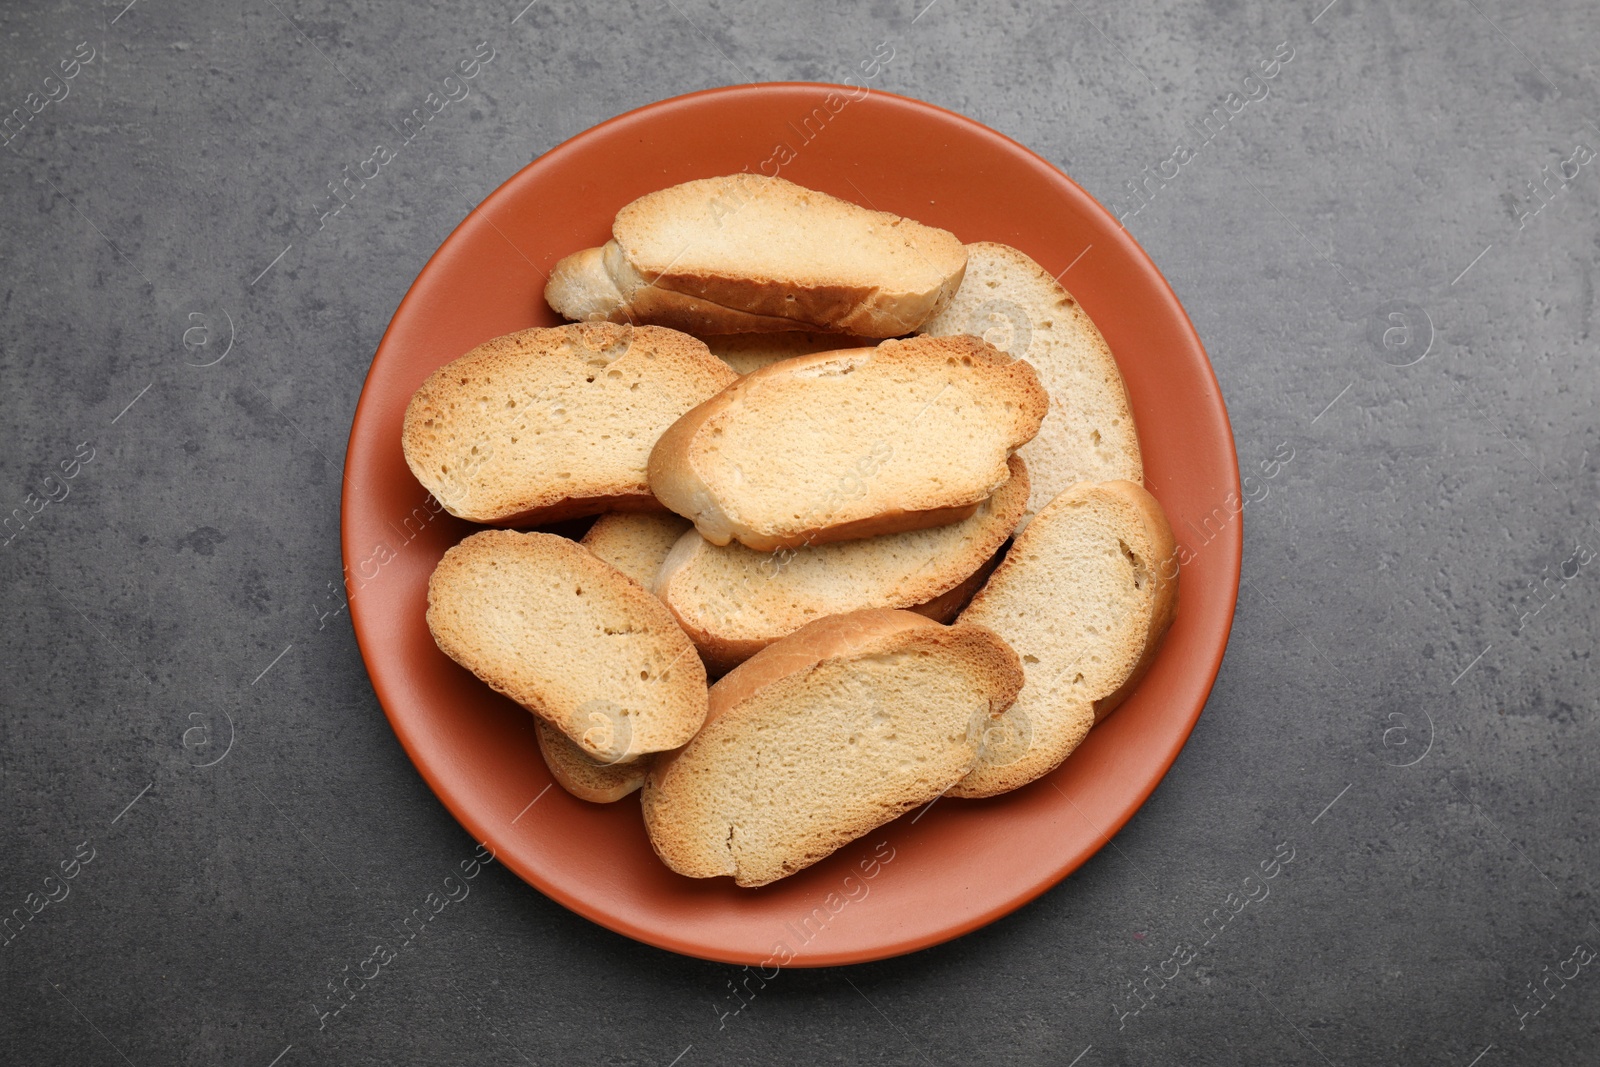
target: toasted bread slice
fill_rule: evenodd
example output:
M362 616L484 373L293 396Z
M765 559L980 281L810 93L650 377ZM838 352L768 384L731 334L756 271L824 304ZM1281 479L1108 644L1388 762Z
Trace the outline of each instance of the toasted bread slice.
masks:
M495 531L475 533L447 551L429 580L427 622L440 649L492 687L549 722L596 760L614 764L682 745L699 729L706 711L706 674L693 646L657 598L584 547L554 534Z
M976 755L979 736L1014 698L1023 679L1016 655L991 631L972 625L945 627L907 611L872 609L819 620L757 654L715 685L705 727L684 749L658 759L644 786L642 808L653 847L670 868L689 877L733 876L740 886L760 886L796 872L913 807L930 802L968 771Z
M1035 434L1049 402L1032 369L972 337L921 337L886 341L875 348L820 353L787 360L745 376L674 423L655 444L648 465L650 487L665 506L692 520L705 539L722 546L734 539L757 551L771 551L948 524L967 518L1009 477L1008 455Z
M756 332L793 331L794 325L790 320L731 310L701 299L650 285L624 258L614 240L603 246L582 250L562 258L553 269L544 292L547 303L560 314L575 321L650 324L707 336Z
M596 760L554 726L536 717L535 724L538 747L554 780L567 791L580 799L595 803L611 803L621 799L640 788L655 757L647 755L627 763L607 763Z
M562 315L668 325L704 334L816 329L882 339L909 333L948 303L961 281L966 251L953 234L887 213L875 211L777 178L745 173L693 181L648 194L619 210L613 225L613 241L598 256L612 283L609 288L593 275L595 259L588 249L558 266L546 291L547 302Z
M413 474L454 516L499 526L541 523L610 511L660 511L645 478L646 457L661 432L681 415L737 378L696 339L670 329L598 323L526 330L486 342L432 374L412 397L405 415L402 445Z
M1178 608L1178 565L1172 532L1159 504L1144 488L1127 481L1076 484L1047 505L1017 537L1003 562L960 617L960 622L988 626L1008 641L1022 658L1027 680L1017 700L992 731L972 772L949 791L952 796L985 797L1017 788L1055 769L1077 746L1091 728L1130 693L1149 666Z
M713 354L729 365L735 372L744 375L789 358L821 352L875 346L876 340L830 333L789 331L780 333L756 333L709 335L703 338Z
M727 670L775 641L822 617L875 607L914 609L955 590L984 566L1010 536L1027 502L1029 485L1025 464L1014 455L1010 461L1011 478L968 519L946 526L770 553L757 552L734 542L719 548L691 530L678 541L658 572L654 589L696 645L713 673ZM949 604L933 605L933 613L948 612Z
M1125 387L1111 350L1090 317L1063 286L1026 254L1000 243L968 244L968 268L961 288L950 305L923 325L920 332L931 335L978 334L1009 354L1033 365L1052 402L1038 435L1021 449L1033 479L1032 499L1023 526L1037 511L1071 485L1083 481L1125 480L1143 484L1141 451Z
M624 306L620 313L627 321L668 326L696 334L712 335L757 332L768 333L794 330L796 324L790 319L727 307L704 298L652 283L632 265L616 240L611 240L602 247L602 263L622 297Z
M694 527L687 520L670 512L654 513L616 513L600 516L580 542L601 558L646 588L652 588L660 566L681 536Z

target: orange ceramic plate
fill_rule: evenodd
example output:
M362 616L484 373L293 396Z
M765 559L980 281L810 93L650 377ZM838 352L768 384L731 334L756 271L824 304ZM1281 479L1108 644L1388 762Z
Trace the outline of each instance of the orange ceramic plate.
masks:
M973 121L927 104L882 93L811 84L769 84L708 91L660 102L613 119L544 154L499 188L448 237L402 301L376 353L354 420L347 456L341 530L354 628L379 700L412 761L454 816L519 876L565 906L619 933L673 951L729 963L816 966L868 961L906 953L953 938L1005 915L1057 883L1095 853L1151 794L1192 730L1221 663L1237 595L1242 545L1238 471L1224 402L1200 341L1167 283L1130 235L1081 188L1033 152ZM742 171L766 173L953 231L962 239L1015 245L1062 278L1105 334L1125 375L1143 446L1148 481L1184 546L1180 613L1153 668L1132 697L1057 771L1022 791L985 801L941 800L919 817L906 816L795 876L759 890L739 889L729 879L693 880L671 873L650 850L635 797L612 805L585 804L551 784L528 713L490 690L436 649L425 623L426 582L440 555L473 528L433 509L403 461L399 434L407 400L430 372L488 338L559 320L541 300L546 273L565 254L606 241L616 209L643 194L682 181Z

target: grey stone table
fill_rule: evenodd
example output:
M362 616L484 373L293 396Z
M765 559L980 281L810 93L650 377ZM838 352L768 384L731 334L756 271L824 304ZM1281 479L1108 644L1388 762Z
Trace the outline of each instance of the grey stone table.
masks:
M1 9L0 484L5 513L0 913L13 916L0 949L0 1062L20 1064L1062 1064L1582 1064L1600 1057L1596 722L1600 457L1593 358L1600 192L1600 20L1583 0L1519 6L1496 0L985 4L961 0L842 4L524 0L427 5L344 0L11 2ZM489 865L405 956L331 1018L329 986L360 969L372 937L408 916L473 847L403 755L371 693L338 592L341 449L368 364L385 324L424 260L477 200L547 148L623 110L695 89L757 80L842 80L875 52L892 54L873 85L959 110L1037 149L1119 214L1172 282L1207 344L1231 411L1243 470L1285 457L1245 507L1244 580L1227 660L1193 738L1158 791L1109 848L1037 902L975 934L910 957L846 969L789 972L736 1000L732 968L677 957L603 931ZM456 99L337 213L329 190L474 51L491 56ZM1268 897L1236 908L1243 876L1292 851ZM1202 928L1222 933L1180 966L1173 950Z

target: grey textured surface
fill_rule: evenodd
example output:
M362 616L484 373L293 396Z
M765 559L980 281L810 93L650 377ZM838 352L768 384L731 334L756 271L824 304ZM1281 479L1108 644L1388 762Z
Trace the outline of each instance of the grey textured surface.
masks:
M1529 187L1599 140L1595 10L1581 0L1518 7L1496 0L1000 4L535 3L381 4L369 0L115 3L6 4L0 14L0 113L22 106L84 41L95 56L11 137L1 160L0 492L32 519L0 551L6 603L0 753L0 884L4 909L63 891L0 950L0 1062L35 1064L759 1063L1412 1064L1593 1063L1600 1034L1600 962L1579 968L1578 943L1596 946L1597 622L1600 483L1593 334L1600 164L1582 164L1535 215ZM1041 900L973 935L912 957L844 970L783 973L735 1016L731 968L679 958L602 931L490 866L418 944L319 1033L317 1008L378 931L406 916L473 847L403 756L374 699L336 598L341 451L371 353L411 278L471 205L548 147L620 111L694 89L753 80L844 78L882 40L896 52L878 86L961 111L1031 145L1110 206L1162 159L1282 41L1293 60L1127 223L1173 284L1206 342L1225 392L1246 473L1286 442L1295 457L1247 511L1244 582L1228 657L1205 715L1169 777L1111 847ZM471 89L319 232L327 186L481 40L497 51ZM1132 994L1285 841L1295 858L1179 976Z

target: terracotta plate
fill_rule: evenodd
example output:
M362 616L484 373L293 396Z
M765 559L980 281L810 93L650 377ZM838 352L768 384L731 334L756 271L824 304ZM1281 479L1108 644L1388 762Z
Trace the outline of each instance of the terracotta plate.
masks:
M354 419L347 458L341 527L354 628L379 699L400 740L430 786L465 827L523 879L572 910L627 936L677 952L731 963L818 966L880 959L942 942L997 919L1050 888L1094 854L1154 790L1193 728L1218 670L1230 627L1240 572L1239 476L1225 406L1201 343L1166 281L1128 233L1080 187L1028 149L969 119L914 100L834 86L771 84L708 91L661 102L613 119L544 154L499 188L448 237L403 299L376 354ZM430 372L487 338L558 320L541 300L545 274L563 254L606 241L615 210L644 193L679 182L749 169L949 229L964 240L1011 243L1058 272L1107 337L1128 382L1150 483L1184 546L1180 614L1154 666L1135 694L1057 772L1021 791L985 802L943 799L916 819L906 816L796 876L756 891L675 876L649 847L636 800L592 806L553 786L536 747L531 716L478 682L436 649L424 621L427 579L441 554L473 528L438 512L403 463L399 432L407 399Z

